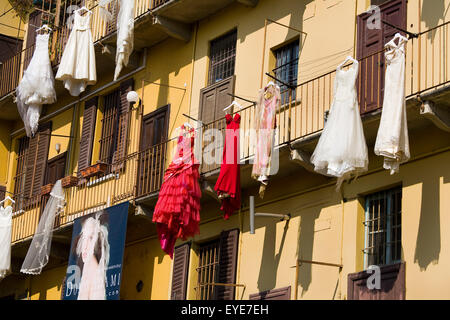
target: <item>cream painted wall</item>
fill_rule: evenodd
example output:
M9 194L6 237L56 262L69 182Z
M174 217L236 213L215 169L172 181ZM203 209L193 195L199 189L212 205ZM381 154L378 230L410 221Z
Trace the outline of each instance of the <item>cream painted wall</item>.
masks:
M60 300L61 296L61 291L64 278L66 275L67 266L63 266L44 271L42 273L39 277L30 277L29 296L31 300Z
M1 25L0 26L0 34L6 35L10 37L18 38L22 39L24 38L26 26L24 24L16 14L14 10L8 11L11 9L11 5L8 0L0 0L0 15L2 15L0 18ZM16 29L20 27L20 31Z

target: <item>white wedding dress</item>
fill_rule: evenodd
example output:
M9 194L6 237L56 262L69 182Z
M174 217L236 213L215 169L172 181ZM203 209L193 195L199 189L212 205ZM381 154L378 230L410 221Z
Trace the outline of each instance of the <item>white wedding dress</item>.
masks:
M400 164L409 160L410 156L405 97L405 43L409 40L397 33L394 38L385 45L386 49L385 56L387 66L385 76L385 84L383 105L381 118L374 150L375 154L384 157L384 162L383 167L388 170L393 174L398 172ZM397 45L395 42L396 39L400 39Z
M114 80L118 80L117 79L123 67L127 66L129 58L133 50L134 34L134 0L120 0L120 9L118 14L117 25L117 40L116 61L116 65L115 69Z
M87 12L84 16L80 15L79 11L74 11L74 21L73 28L70 34L64 50L58 70L55 78L64 82L64 86L69 91L72 96L78 96L81 92L85 91L86 86L95 84L97 80L96 71L95 51L90 26L92 12Z
M40 274L49 260L54 224L56 215L63 210L65 203L64 191L62 187L61 180L58 180L55 184L51 191L49 200L48 200L39 222L37 229L34 235L26 256L23 263L20 272L28 274Z
M368 170L368 151L365 139L357 100L356 81L358 74L359 63L354 59L353 65L346 71L342 69L341 64L336 71L336 77L334 83L334 95L328 118L318 143L312 156L311 161L315 167L315 171L328 176L338 177L337 186L340 189L342 182Z
M54 78L49 56L48 48L49 34L38 34L36 37L36 44L33 56L16 90L18 111L23 121L27 136L32 137L36 133L43 104L51 104L56 102L56 93L54 87Z
M0 280L10 273L11 257L11 239L12 217L12 207L8 205L5 209L2 205L0 208Z

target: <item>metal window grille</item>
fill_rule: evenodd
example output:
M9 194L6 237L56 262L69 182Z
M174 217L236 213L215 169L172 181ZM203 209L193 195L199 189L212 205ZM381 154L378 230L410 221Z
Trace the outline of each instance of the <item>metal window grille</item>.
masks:
M365 202L365 238L364 261L365 269L372 265L382 266L396 263L401 261L401 206L402 192L401 187L380 192L367 196Z
M215 286L210 284L215 283L218 275L219 257L219 250L220 240L218 239L207 243L201 246L199 250L199 264L197 269L198 275L198 280L196 289L197 299L200 300L214 300Z
M236 47L237 35L237 31L233 29L233 31L217 39L212 41L210 45L210 60L208 80L208 85L210 85L227 78L233 75L235 70Z
M18 144L17 164L16 173L14 177L14 193L16 196L16 207L21 208L23 199L24 188L25 180L26 166L26 162L28 151L29 143L30 139L26 136L19 139Z
M100 142L100 155L99 157L100 161L111 165L113 159L113 155L117 147L118 116L118 111L120 104L120 92L121 91L117 90L109 94L104 97L104 109L102 123L102 132Z
M276 68L272 70L276 78L288 84L297 85L298 71L299 49L299 42L300 41L296 40L274 51L274 54L276 58ZM281 92L281 104L283 105L289 103L289 92L288 87L280 83L276 83L280 86ZM296 97L296 92L294 89L292 92L292 101L295 101Z

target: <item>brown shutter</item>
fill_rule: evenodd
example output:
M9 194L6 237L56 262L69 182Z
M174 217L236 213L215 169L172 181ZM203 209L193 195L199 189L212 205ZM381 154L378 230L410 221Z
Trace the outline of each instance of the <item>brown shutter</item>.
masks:
M55 184L58 180L63 178L65 176L66 154L67 153L63 153L63 154L57 156L53 158L48 161L46 177L45 182L45 184Z
M24 194L25 198L31 198L40 194L40 189L44 182L46 168L47 164L51 130L51 122L47 122L46 124L40 125L38 131L34 137L30 139L28 152L26 162L26 172L24 190Z
M117 136L118 110L120 110L120 90L115 90L104 97L104 106L102 124L102 130L100 144L100 161L110 164L112 163L114 153L117 145L116 140Z
M42 11L36 10L34 12L30 13L28 23L29 27L27 30L27 36L26 47L28 50L27 49L25 53L24 64L24 69L25 71L28 66L28 65L31 60L34 50L35 43L36 39L36 30L41 26L42 16Z
M171 300L185 300L186 298L187 284L189 263L190 247L190 242L182 244L174 249L173 270L172 279Z
M405 262L399 263L380 267L380 289L369 289L367 282L370 277L375 274L364 271L348 275L348 285L347 300L405 300Z
M219 263L217 283L231 284L235 284L236 280L238 246L239 234L239 228L221 232L220 240L219 257ZM235 296L235 288L226 286L216 286L215 295L215 300L234 300Z
M6 186L0 185L0 201L4 200L6 195Z
M249 300L290 300L291 298L291 286L283 288L270 290L262 292L256 294L252 294L249 296Z
M130 115L130 104L127 100L127 93L133 90L134 83L134 79L132 78L125 81L120 84L120 105L118 105L118 121L117 140L117 146L113 156L113 164L114 162L113 171L123 169L127 153L128 139L128 131Z
M82 134L81 132L80 148L78 162L78 175L81 179L80 170L84 169L91 164L92 153L93 143L93 139L95 132L96 117L97 113L98 97L95 97L85 102L85 107L83 115Z
M234 94L234 76L231 77L216 83L201 90L200 109L200 118L203 123L206 124L225 116L225 112L222 110L226 107L234 100L229 94Z

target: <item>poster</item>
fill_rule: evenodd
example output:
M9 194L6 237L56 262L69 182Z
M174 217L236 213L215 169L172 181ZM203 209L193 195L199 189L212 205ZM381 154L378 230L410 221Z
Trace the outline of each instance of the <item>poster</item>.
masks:
M62 300L118 300L120 297L120 288L123 257L127 225L127 221L129 202L110 207L74 220L71 246L68 266L64 282L62 296Z

